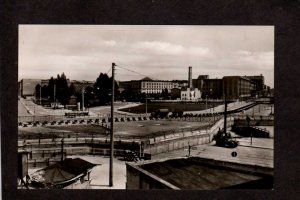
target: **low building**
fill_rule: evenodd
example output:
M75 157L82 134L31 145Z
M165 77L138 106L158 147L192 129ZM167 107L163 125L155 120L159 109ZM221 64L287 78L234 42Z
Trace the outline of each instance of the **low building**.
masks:
M86 161L79 158L71 159L73 158L68 158L60 162L42 169L30 175L29 186L33 188L48 189L90 189L90 175L92 168L97 165Z
M196 100L201 99L201 94L200 90L199 90L196 88L185 88L187 89L182 89L181 92L181 100Z
M190 157L188 158L180 158L150 161L145 161L142 163L126 163L127 176L126 189L142 189L146 190L153 189L169 189L180 190L184 189L205 190L230 189L273 189L273 168L260 166L221 161L196 157Z

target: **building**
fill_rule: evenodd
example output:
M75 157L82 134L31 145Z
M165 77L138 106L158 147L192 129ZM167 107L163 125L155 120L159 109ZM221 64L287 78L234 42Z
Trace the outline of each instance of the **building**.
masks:
M22 79L22 80L18 82L19 86L18 88L19 92L18 90L18 95L24 98L29 97L34 97L35 95L35 91L36 85L41 84L42 79Z
M273 189L274 170L273 168L256 165L244 164L236 163L228 161L223 161L221 162L217 160L198 157L190 157L188 158L176 158L143 162L139 163L126 163L126 189L134 190L139 189L147 190L154 189L162 189L185 190L189 189L198 190L236 189Z
M172 80L173 86L173 88L177 88L180 89L188 87L188 81L186 80Z
M29 184L30 188L41 189L90 189L90 174L92 170L96 165L96 164L91 163L79 158L67 158L67 159L37 171L30 176Z
M196 88L185 88L187 89L182 89L181 92L181 100L196 100L201 99L201 94L200 90L199 90Z
M201 93L202 91L202 98L207 98L205 97L212 99L221 99L223 95L223 79L203 79L203 83Z
M244 76L247 78L251 80L255 85L255 90L258 92L260 92L264 90L264 77L261 73L260 75L252 76Z
M69 88L71 84L72 86L73 84L75 91L75 93L80 93L88 87L94 87L95 81L87 81L83 80L83 81L72 80L72 81L69 82L71 83L68 83Z
M162 90L167 89L170 94L173 88L179 88L179 89L186 85L187 85L187 81L177 80L170 81L164 80L154 80L148 77L144 77L146 78L139 80L124 81L120 81L120 90L124 90L128 91L132 93L141 94L139 93L152 94L158 94L162 93Z
M199 75L197 79L193 79L192 82L193 88L197 88L201 91L203 90L204 80L209 79L209 75Z
M233 100L246 98L250 97L253 92L255 86L253 82L249 79L245 77L237 76L224 76L223 79L223 92L226 96L227 99Z

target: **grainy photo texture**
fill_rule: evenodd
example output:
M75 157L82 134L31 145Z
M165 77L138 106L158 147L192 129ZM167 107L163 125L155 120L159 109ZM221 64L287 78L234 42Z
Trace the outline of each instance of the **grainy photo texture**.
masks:
M207 190L230 189L273 189L274 153L274 26L225 26L111 25L19 25L18 128L18 189L140 189Z

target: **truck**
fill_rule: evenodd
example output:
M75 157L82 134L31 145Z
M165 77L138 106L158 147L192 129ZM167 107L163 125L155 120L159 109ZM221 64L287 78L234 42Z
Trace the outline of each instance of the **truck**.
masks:
M230 148L236 148L238 146L238 142L232 139L231 134L229 133L225 133L220 131L214 136L213 140L215 140L216 144L216 146Z

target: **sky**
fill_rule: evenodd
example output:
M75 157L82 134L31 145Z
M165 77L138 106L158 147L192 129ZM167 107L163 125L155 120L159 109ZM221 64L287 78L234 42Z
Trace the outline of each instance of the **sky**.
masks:
M130 80L138 80L147 76L154 79L163 80L188 80L188 67L192 65L192 76L195 80L199 75L209 75L209 78L221 78L225 76L237 75L241 76L248 75L258 75L262 74L265 78L265 84L274 88L274 26L186 26L162 25L158 26L150 25L52 25L19 25L19 80L24 78L49 79L63 73L71 80L84 80L95 81L101 72L111 74L112 62L116 63L116 79L121 81Z

